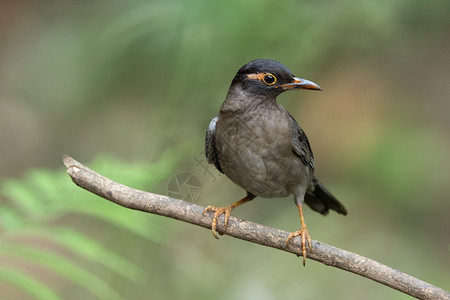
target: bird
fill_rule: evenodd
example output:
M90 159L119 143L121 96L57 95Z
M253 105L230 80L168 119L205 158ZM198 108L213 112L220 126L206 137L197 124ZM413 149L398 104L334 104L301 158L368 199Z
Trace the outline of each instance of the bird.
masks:
M304 202L314 211L327 215L330 209L346 216L347 210L325 187L314 175L315 167L313 152L305 133L290 113L276 101L277 96L288 90L311 90L322 91L319 85L311 81L294 76L290 70L280 62L269 59L257 59L249 62L240 68L232 81L224 101L216 117L211 120L206 133L205 144L205 153L208 163L213 165L233 182L246 191L246 196L231 205L224 207L207 206L203 213L213 212L211 227L213 235L217 238L217 224L219 216L224 214L224 228L227 229L228 219L233 209L257 197L270 198L284 198L292 194L299 213L301 225L299 230L293 232L286 238L286 247L292 238L301 236L301 248L304 266L307 255L306 242L312 252L312 242L304 219L303 206Z

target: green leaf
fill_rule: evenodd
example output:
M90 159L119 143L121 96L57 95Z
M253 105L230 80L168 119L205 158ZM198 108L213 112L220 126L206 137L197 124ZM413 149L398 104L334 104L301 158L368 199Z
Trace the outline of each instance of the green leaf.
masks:
M79 203L71 205L70 206L71 211L79 214L93 217L97 219L100 219L116 226L127 230L135 234L158 243L161 242L163 234L160 232L164 229L154 221L155 217L141 212L125 209L114 204L106 202L105 200L99 199L92 199L88 205L80 205Z
M62 299L56 294L46 285L37 280L32 276L26 273L13 268L1 267L0 270L0 278L4 281L6 281L12 284L25 291L37 299L48 300L58 300Z
M11 257L16 257L22 260L27 261L48 269L73 282L83 287L87 290L96 295L101 299L122 299L120 295L115 292L107 283L79 265L75 262L54 252L51 252L26 245L4 245L0 246L0 256Z
M145 276L144 272L140 268L116 253L82 233L70 228L53 228L50 232L44 227L26 233L35 236L50 240L57 244L63 246L68 250L80 257L93 263L98 264L119 274L120 274L129 279L135 281Z
M120 299L121 297L99 277L99 273L91 270L98 266L135 282L145 278L145 273L137 265L98 242L87 233L68 227L63 218L69 214L76 214L88 221L92 218L104 221L106 226L124 230L151 241L161 242L165 230L160 218L144 213L123 208L98 197L74 185L64 170L55 171L42 169L29 170L23 179L6 180L1 184L0 191L8 200L0 212L0 256L13 257L43 267L80 286L102 299ZM99 155L89 166L95 170L119 182L145 190L150 185L160 181L172 174L180 155L180 150L167 150L155 163L144 163L138 162L128 163L107 154ZM24 237L46 241L63 248L73 255L64 255L41 249L34 244L25 246L17 243L18 238ZM17 277L4 271L9 281L20 287L33 280L32 276L16 269ZM35 279L40 285L34 284L26 285L34 296L34 288L37 294L47 295L51 289L51 283L41 283ZM59 299L49 295L48 299ZM85 264L80 264L79 260L84 260Z
M39 202L39 197L32 189L31 190L27 181L23 182L18 180L5 180L2 185L2 194L9 198L13 200L15 206L17 206L22 210L26 212L37 211L40 207Z
M0 225L2 229L6 233L12 232L15 229L22 227L23 223L23 217L15 210L3 204L0 210Z

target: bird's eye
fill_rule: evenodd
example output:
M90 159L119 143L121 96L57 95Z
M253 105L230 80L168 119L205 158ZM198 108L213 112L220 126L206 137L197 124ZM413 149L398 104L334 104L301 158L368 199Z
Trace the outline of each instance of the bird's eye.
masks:
M263 82L267 85L271 85L275 84L277 80L275 76L269 73L267 74L265 74L262 79L263 79Z

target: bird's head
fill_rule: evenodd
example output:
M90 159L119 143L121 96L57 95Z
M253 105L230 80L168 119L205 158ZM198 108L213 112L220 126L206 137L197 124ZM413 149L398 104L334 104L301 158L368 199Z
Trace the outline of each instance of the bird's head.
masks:
M257 95L267 97L274 97L287 90L296 89L323 90L316 84L308 80L296 77L292 73L292 72L279 62L267 59L257 59L246 64L239 69L231 84L230 89L237 89L241 92L252 95Z

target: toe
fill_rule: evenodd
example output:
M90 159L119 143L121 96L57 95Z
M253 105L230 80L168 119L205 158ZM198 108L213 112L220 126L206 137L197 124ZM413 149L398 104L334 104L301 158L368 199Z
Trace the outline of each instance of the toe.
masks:
M218 219L220 215L225 214L224 218L225 220L225 229L227 229L228 221L232 208L230 207L220 207L208 206L203 212L204 216L207 211L211 211L214 212L213 218L211 224L211 228L213 235L217 240L218 238L217 225Z
M303 227L299 230L291 233L286 240L286 245L288 245L291 239L298 236L301 236L301 248L303 259L303 265L305 265L305 263L307 255L307 246L305 245L309 244L308 245L309 250L312 250L312 242L307 229L306 227Z

